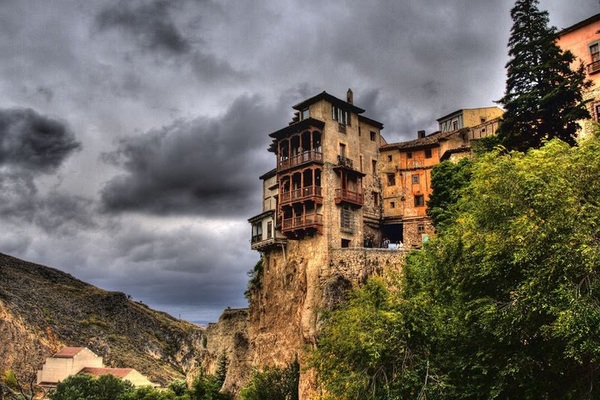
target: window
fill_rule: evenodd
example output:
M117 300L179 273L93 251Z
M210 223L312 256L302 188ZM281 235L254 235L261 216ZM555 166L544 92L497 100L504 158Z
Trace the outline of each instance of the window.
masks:
M359 156L360 170L358 171L362 172L363 170L363 156L361 155Z
M260 223L254 224L252 226L252 243L256 243L257 242L262 241L262 222L258 222Z
M377 174L377 162L376 160L372 160L372 174L375 175Z
M424 200L424 195L415 195L414 198L414 206L417 207L421 207L425 205Z
M600 59L600 44L598 42L591 44L589 47L590 51L591 59L592 62L599 61Z
M336 106L332 106L332 119L338 121L339 124L344 125L351 125L350 121L351 121L349 113Z
M387 158L388 162L392 162L393 160L392 155L388 155Z
M379 204L379 193L375 192L372 192L372 198L374 206L378 206Z
M350 242L351 244L350 240L346 239L341 239L341 247L344 248L349 248L350 246Z
M419 176L418 174L414 174L413 176L412 174L412 183L414 184L418 184L419 182Z
M425 158L431 158L432 156L432 150L430 149L425 149Z
M376 132L372 131L370 131L370 140L372 141L376 141Z
M395 184L395 174L393 173L388 173L387 176L387 185L390 186L394 186Z
M339 154L341 158L345 158L346 156L346 145L342 143L340 143L339 146Z
M268 221L267 226L267 239L271 239L273 236L273 223L272 221Z
M304 120L309 118L310 117L309 108L306 108L301 111L301 120Z
M391 209L395 208L395 203L396 202L392 201L390 203L390 208L393 208Z
M418 232L419 233L423 233L425 230L424 224L418 224L417 228Z
M411 159L412 157L412 152L407 152L406 155L407 159Z
M340 213L340 227L345 231L350 231L350 233L353 229L353 216L351 208L347 206L345 206L341 208Z

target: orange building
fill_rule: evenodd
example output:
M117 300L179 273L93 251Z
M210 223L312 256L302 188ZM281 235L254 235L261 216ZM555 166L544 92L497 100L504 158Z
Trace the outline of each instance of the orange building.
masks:
M417 139L409 141L383 145L380 149L383 215L382 228L384 236L393 243L400 242L409 247L418 246L435 232L430 218L427 214L427 202L431 193L431 172L434 166L447 159L451 160L470 155L471 149L470 144L475 140L495 134L499 124L499 119L503 112L499 107L486 107L488 108L461 109L438 119L439 131L426 136L424 131L419 131Z
M571 51L575 55L576 60L573 66L578 67L582 62L586 69L587 77L592 81L592 85L588 91L584 94L584 100L590 100L588 107L593 120L582 121L582 137L589 136L594 128L593 122L600 122L600 13L589 18L560 31L558 34L557 43L562 49Z

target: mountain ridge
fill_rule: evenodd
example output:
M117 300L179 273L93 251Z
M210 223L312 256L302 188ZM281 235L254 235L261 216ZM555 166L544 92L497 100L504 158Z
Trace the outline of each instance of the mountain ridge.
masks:
M154 310L132 299L124 293L107 291L93 286L57 269L26 261L0 253L0 344L0 373L9 369L15 372L22 381L28 382L35 377L36 370L40 369L45 359L65 346L85 346L103 358L106 366L134 368L146 376L152 381L163 385L175 379L191 379L204 367L210 357L206 349L206 335L204 329L186 321L179 320L163 312Z

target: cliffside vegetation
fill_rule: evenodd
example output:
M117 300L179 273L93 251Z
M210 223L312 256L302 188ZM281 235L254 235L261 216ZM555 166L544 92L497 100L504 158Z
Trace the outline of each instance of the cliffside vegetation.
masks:
M343 308L333 312L326 319L312 363L317 368L321 382L333 398L362 399L412 398L417 399L596 399L600 395L600 140L592 137L576 148L556 139L529 153L495 151L473 161L471 181L464 188L445 229L423 249L410 255L401 280L389 282L372 280Z

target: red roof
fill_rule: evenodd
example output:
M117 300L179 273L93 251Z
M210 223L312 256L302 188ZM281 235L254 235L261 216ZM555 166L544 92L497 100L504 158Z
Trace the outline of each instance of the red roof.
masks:
M131 368L102 368L86 367L77 373L80 374L87 374L95 376L107 375L109 374L119 378L124 378L134 370Z
M85 348L83 347L65 347L57 353L52 356L54 358L71 358L73 357Z

